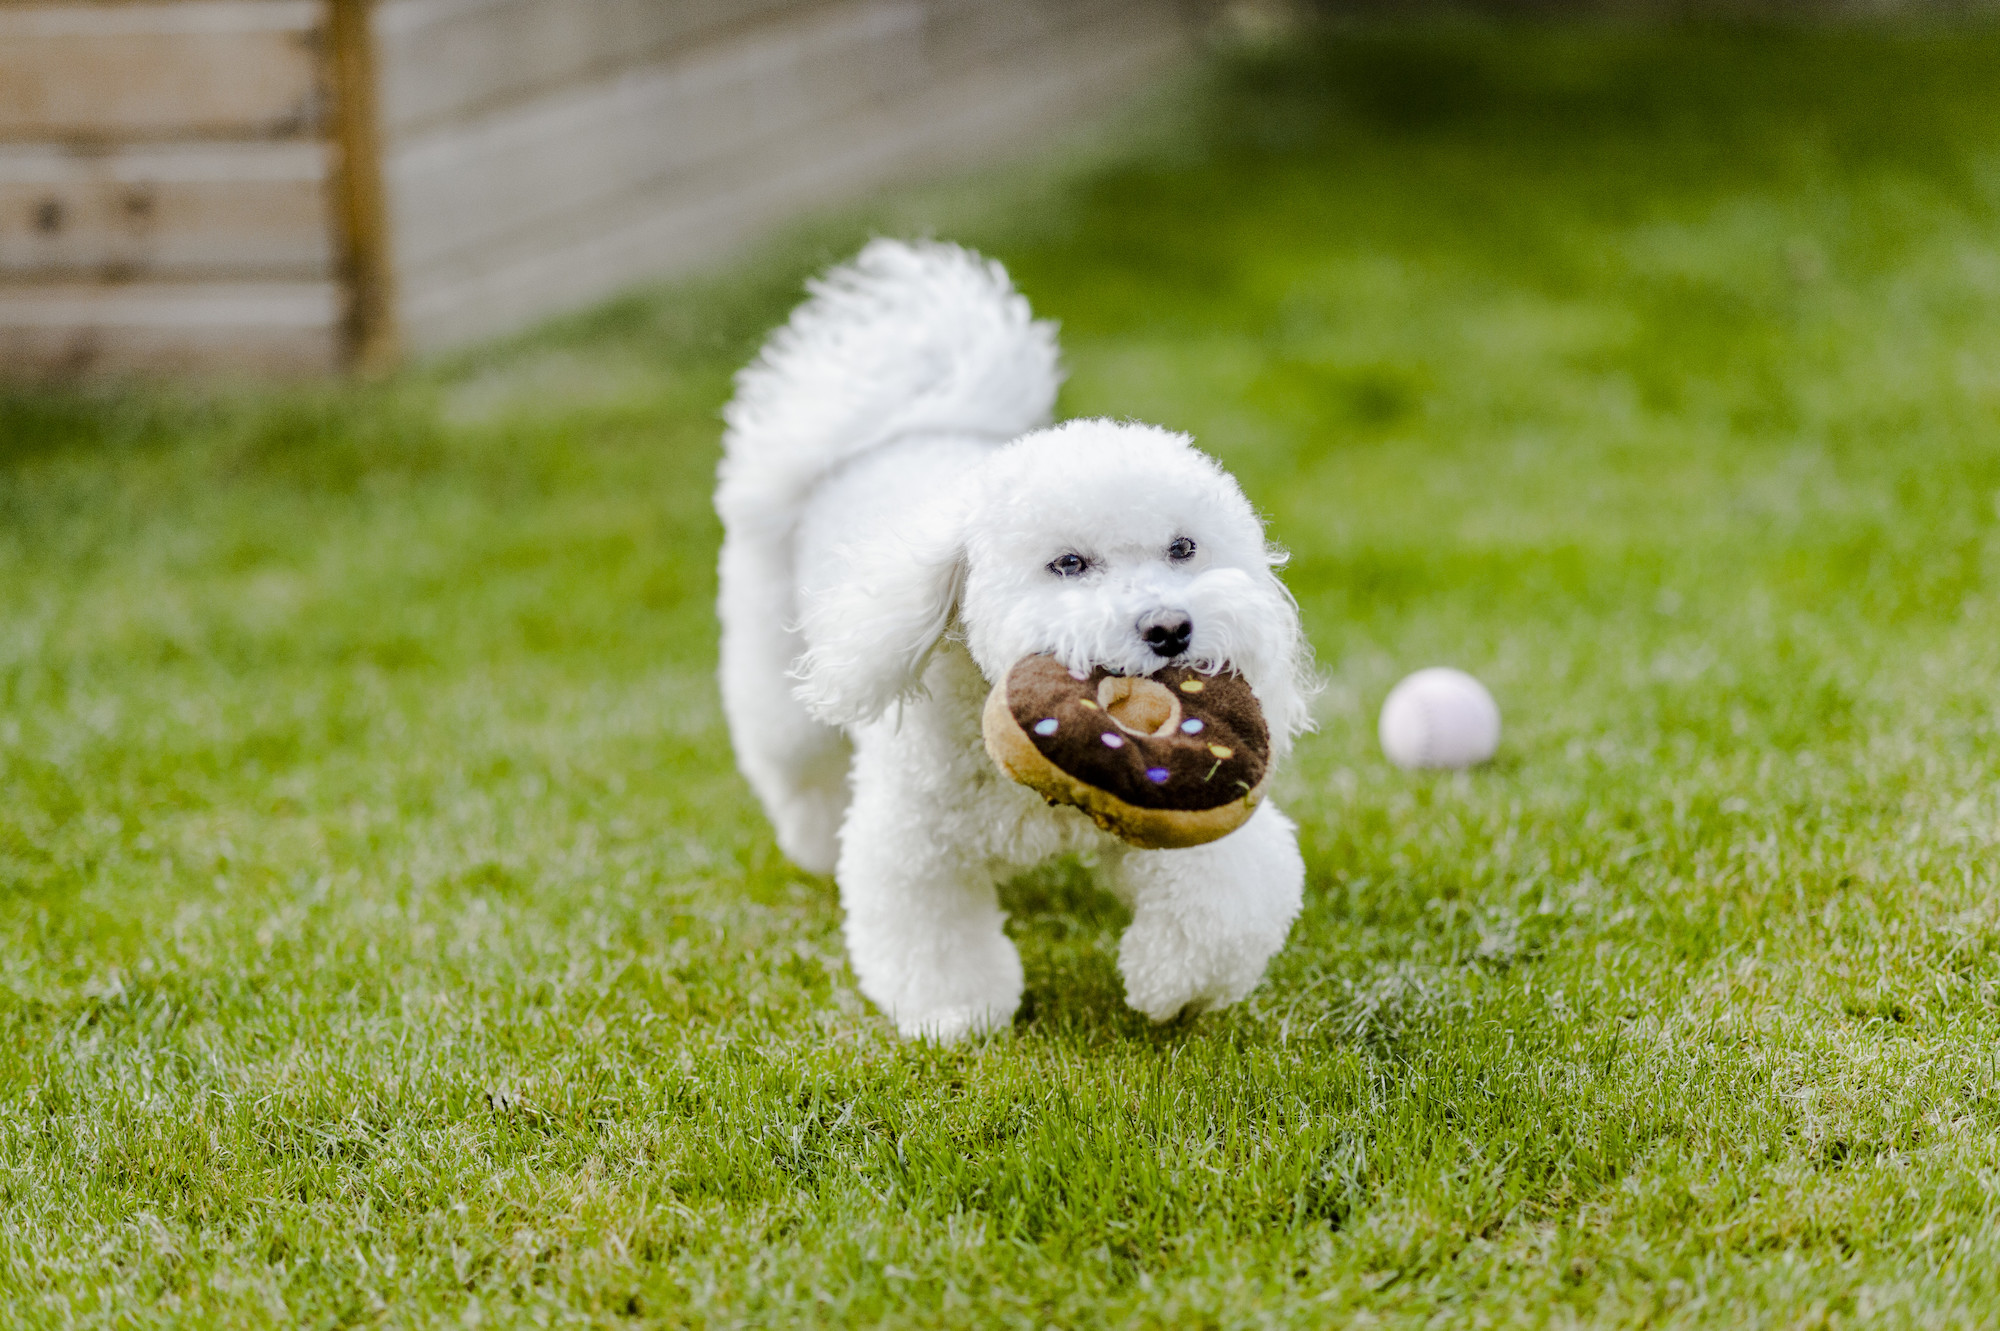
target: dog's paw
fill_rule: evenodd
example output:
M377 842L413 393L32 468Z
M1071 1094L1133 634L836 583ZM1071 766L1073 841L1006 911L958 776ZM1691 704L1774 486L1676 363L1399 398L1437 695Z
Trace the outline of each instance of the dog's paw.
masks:
M791 862L810 873L831 876L835 870L838 854L837 826L812 825L795 827L780 824L777 829L777 838L780 849Z
M1120 945L1119 968L1125 982L1127 1004L1157 1023L1169 1021L1186 1012L1202 1012L1227 1006L1246 996L1262 978L1271 949L1246 945L1251 940L1193 936L1175 920L1143 917L1127 930Z
M850 925L850 943L863 992L894 1022L901 1036L947 1044L1007 1027L1019 1005L1025 982L1017 949L995 923L990 933L979 931L941 938L935 933L898 940L880 932L862 934Z
M924 1040L941 1044L955 1044L974 1037L1005 1031L1011 1027L1013 1008L1004 1009L995 1006L953 1006L916 1013L897 1013L896 1023L899 1034L906 1039Z
M802 785L782 803L773 805L771 811L780 848L793 863L812 873L830 875L835 871L839 850L839 830L846 811L847 799L843 776L841 784Z

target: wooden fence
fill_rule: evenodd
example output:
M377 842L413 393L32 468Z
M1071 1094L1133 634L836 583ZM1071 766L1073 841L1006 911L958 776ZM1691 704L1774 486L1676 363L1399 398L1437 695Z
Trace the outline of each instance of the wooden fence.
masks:
M717 260L797 211L917 174L1016 150L1114 100L1188 48L1196 26L1191 0L137 0L57 4L0 2L0 372L35 375L226 368L254 372L313 372L491 337L651 277Z

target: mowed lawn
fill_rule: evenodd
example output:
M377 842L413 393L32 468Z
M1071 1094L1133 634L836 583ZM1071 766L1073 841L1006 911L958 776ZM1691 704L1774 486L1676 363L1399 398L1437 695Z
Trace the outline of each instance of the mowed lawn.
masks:
M2000 29L1683 30L1562 26L1350 31L1197 70L1112 148L824 222L727 275L639 297L508 346L370 386L25 394L0 398L0 1321L9 1326L875 1325L896 1326L1985 1326L2000 1314ZM1012 1034L955 1050L900 1043L852 988L832 883L789 868L732 765L714 683L712 474L728 378L816 267L882 226L931 219L1004 259L1068 347L1065 413L1127 415L1184 429L1233 467L1283 543L1329 689L1279 798L1301 824L1310 872L1305 914L1263 988L1242 1008L1157 1030L1123 1009L1114 960L1121 913L1072 865L1008 889L1030 993ZM1501 761L1469 775L1404 775L1378 756L1375 710L1402 672L1444 662L1479 673L1507 715Z

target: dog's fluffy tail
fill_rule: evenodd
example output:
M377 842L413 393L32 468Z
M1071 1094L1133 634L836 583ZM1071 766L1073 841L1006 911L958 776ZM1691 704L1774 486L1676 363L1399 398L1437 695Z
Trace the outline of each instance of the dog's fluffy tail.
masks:
M811 295L737 379L737 395L725 412L727 429L715 503L726 530L720 561L721 693L740 767L764 802L785 853L805 868L831 873L848 796L849 745L844 733L814 718L796 696L789 671L805 647L798 629L792 531L816 484L835 467L899 436L925 431L1010 438L1048 421L1060 379L1053 326L1035 322L1000 266L954 246L877 240L846 266L811 284Z
M897 436L918 432L965 433L1007 439L1049 422L1060 377L1054 325L1036 321L1000 265L955 245L877 239L852 261L808 285L811 296L769 340L757 358L736 377L736 396L725 411L725 446L716 501L724 522L737 531L786 532L815 484L839 464Z

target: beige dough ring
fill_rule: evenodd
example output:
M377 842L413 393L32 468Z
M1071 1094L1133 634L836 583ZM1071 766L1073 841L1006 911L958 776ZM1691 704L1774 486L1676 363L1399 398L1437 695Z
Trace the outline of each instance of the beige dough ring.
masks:
M1249 683L1231 669L1207 675L1185 667L1169 667L1145 678L1115 675L1100 667L1080 678L1049 656L1032 656L1019 661L993 689L982 712L987 753L1004 773L1056 805L1074 806L1106 831L1142 849L1188 848L1219 839L1245 822L1261 800L1269 766L1269 732Z

